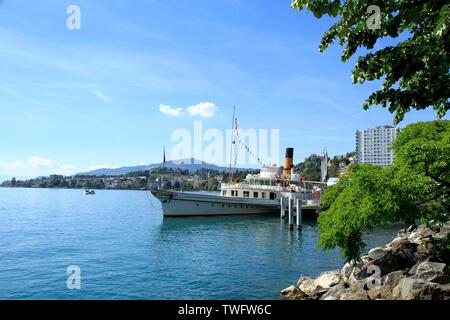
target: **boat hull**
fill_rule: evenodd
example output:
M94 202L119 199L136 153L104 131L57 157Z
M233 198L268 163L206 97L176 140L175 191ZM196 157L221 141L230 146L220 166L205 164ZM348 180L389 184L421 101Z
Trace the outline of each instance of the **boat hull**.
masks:
M164 217L179 217L202 216L217 216L240 215L247 215L266 214L279 213L280 207L277 200L254 199L233 197L224 197L219 195L199 194L171 191L155 190L150 192L161 201Z

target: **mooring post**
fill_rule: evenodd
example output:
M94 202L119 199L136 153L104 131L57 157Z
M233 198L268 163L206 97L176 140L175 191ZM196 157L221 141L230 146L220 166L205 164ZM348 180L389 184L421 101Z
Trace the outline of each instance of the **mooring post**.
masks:
M280 201L280 218L283 219L284 217L284 209L283 196L281 196Z
M288 211L289 217L289 227L292 228L293 226L292 218L293 218L292 202L292 198L290 196L289 198L289 204L288 208L289 212Z
M297 228L301 228L302 226L302 209L301 200L297 198L296 201L296 207L297 215L296 220Z

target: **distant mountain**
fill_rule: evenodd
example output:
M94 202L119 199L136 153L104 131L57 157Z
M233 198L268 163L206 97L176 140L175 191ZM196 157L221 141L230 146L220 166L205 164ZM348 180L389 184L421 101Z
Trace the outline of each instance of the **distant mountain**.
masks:
M145 165L129 166L111 169L112 168L105 168L97 169L92 171L81 173L75 174L78 176L82 175L91 176L112 176L123 175L132 172L140 171L144 171L156 168L162 167L162 163L154 163L156 164ZM169 168L193 171L203 169L219 171L225 171L230 169L226 167L222 167L211 164L192 158L173 161L167 161L165 165L166 168Z

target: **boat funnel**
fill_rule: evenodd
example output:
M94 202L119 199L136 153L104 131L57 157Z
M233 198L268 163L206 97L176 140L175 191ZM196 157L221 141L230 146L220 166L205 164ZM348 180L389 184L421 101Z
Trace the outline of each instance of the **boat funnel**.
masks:
M283 176L288 177L292 176L291 175L291 171L294 167L293 160L294 148L287 148L286 151L285 159L284 161Z

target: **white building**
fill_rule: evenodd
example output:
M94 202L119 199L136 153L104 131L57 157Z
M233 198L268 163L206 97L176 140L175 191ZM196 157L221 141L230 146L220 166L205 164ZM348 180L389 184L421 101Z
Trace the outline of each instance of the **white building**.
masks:
M356 130L356 143L357 163L361 164L364 163L382 166L385 167L389 166L394 161L394 152L389 150L389 147L396 137L398 132L398 127L386 125L364 130Z

